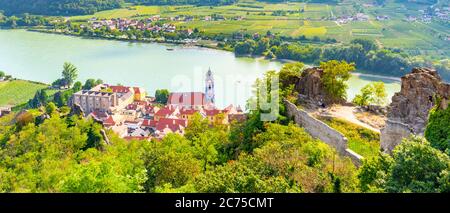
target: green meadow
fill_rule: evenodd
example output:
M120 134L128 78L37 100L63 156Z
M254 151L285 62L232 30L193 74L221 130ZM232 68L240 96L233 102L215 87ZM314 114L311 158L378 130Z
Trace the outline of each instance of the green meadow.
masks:
M385 47L402 48L409 50L419 50L431 53L445 55L450 53L448 42L438 37L450 34L450 29L447 23L432 22L427 24L420 22L408 22L403 20L410 15L419 16L418 9L425 9L424 5L409 3L408 7L391 1L383 7L370 5L365 5L360 3L369 1L363 1L347 0L342 3L335 5L312 3L290 3L270 4L248 0L244 0L232 5L209 7L211 6L133 6L129 5L125 8L99 12L93 15L69 17L73 21L83 22L94 16L101 19L120 18L146 18L155 15L161 15L161 17L173 17L179 15L187 15L196 17L194 21L186 22L173 22L179 27L197 28L208 34L229 34L239 31L251 33L265 33L269 31L282 35L296 37L301 36L312 37L317 36L321 38L334 38L342 42L348 42L355 38L366 38L373 39ZM370 16L370 21L356 21L345 24L340 24L327 18L356 15L359 11ZM221 21L204 21L203 18L213 14L222 15L228 19ZM376 15L387 15L391 19L386 21L376 21ZM231 20L238 16L244 17L244 20ZM280 15L274 14L275 11L286 11Z
M48 85L22 80L14 80L10 81L0 82L0 106L4 106L6 105L13 106L25 103L26 102L33 97L37 90L43 89L48 87ZM48 95L51 95L56 91L52 89Z

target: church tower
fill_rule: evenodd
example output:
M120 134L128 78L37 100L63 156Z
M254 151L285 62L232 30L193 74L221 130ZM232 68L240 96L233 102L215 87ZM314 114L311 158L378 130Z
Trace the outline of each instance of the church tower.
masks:
M208 71L206 74L205 84L205 88L206 104L208 105L212 104L213 105L215 104L215 100L214 83L214 79L210 67Z

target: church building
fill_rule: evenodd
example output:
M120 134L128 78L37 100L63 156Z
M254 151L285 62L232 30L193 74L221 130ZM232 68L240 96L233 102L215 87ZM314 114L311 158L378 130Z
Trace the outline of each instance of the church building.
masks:
M213 75L211 69L209 69L206 74L205 83L205 92L174 92L170 93L168 100L167 105L171 107L178 107L186 109L194 109L198 110L204 108L215 108L215 101L214 80Z

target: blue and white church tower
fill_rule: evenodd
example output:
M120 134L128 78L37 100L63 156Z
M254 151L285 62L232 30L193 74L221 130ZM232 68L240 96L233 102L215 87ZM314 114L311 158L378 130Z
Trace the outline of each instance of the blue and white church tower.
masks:
M206 74L205 84L205 88L206 104L209 105L214 105L215 103L215 97L214 84L214 80L212 72L210 68Z

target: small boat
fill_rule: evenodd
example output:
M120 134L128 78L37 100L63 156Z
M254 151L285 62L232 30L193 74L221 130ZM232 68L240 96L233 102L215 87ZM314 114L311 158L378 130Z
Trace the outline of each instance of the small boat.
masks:
M167 51L174 51L174 49L172 48L166 48Z

